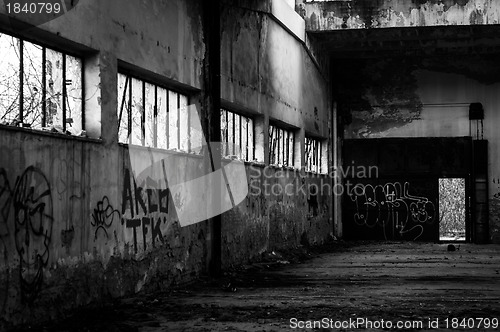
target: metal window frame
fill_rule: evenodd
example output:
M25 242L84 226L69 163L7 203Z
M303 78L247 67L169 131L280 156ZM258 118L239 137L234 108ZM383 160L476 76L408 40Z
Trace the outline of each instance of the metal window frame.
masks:
M238 142L240 149L239 156L246 161L250 161L253 160L255 145L255 135L252 135L252 139L250 141L249 134L250 132L254 133L254 120L252 117L238 113L227 109L221 106L221 122L225 122L225 133L226 131L225 139L226 147L222 154L226 156L230 154L229 152L236 154L235 146ZM242 145L244 134L246 137L246 145L244 151ZM244 119L247 124L245 133L242 129L242 125ZM252 151L249 153L249 142L252 141ZM239 128L238 133L238 137L236 137L236 125ZM230 134L229 127L230 122L232 125L232 129ZM230 144L232 144L232 149L228 148ZM248 158L251 152L252 159ZM223 135L221 128L221 134Z
M170 141L169 137L170 131L169 125L170 127L170 118L169 120L170 114L170 99L169 90L165 88L166 100L166 113L167 111L166 118L166 134L165 132L166 138L166 149L169 149L170 147Z
M128 139L130 145L132 141L132 92L133 86L132 81L132 77L129 77L129 94L128 113L128 126L127 130L128 134Z
M180 113L181 115L180 108L180 95L181 94L177 93L177 147L178 151L181 151L181 122ZM188 125L189 127L189 124Z
M287 128L275 124L269 123L269 165L279 165L281 160L281 164L286 167L294 167L295 150L294 152L295 138L295 133L293 129ZM290 149L292 149L292 155L290 159ZM292 138L292 142L290 142L290 138Z
M308 136L305 137L306 161L306 170L310 172L321 173L322 169L322 141L321 139Z
M170 110L170 96L169 92L175 93L177 97L177 125L177 148L180 152L180 146L181 142L180 138L181 132L180 123L181 125L180 116L181 111L180 106L180 101L181 95L186 98L187 105L189 105L190 99L189 95L170 88L133 74L131 72L123 70L118 70L118 74L124 75L125 77L124 95L120 109L120 113L118 121L118 131L120 126L126 92L128 86L129 88L128 102L129 101L127 110L128 116L127 133L129 138L127 144L132 144L132 98L133 94L132 87L132 79L135 79L141 82L142 88L142 103L141 126L141 134L142 132L141 142L142 146L146 146L145 126L146 116L146 84L153 86L155 91L154 96L154 112L153 129L154 135L152 147L157 148L158 142L158 88L161 88L165 90L166 105L166 134L166 150L171 149L169 136L170 130L170 124L169 113L174 110ZM191 152L191 120L190 113L187 111L188 121L186 131L188 138L188 152Z
M20 60L19 75L20 88L19 99L19 120L23 125L24 117L24 43L23 39L19 39L19 48L20 46L19 55Z
M42 88L43 92L42 97L42 127L46 127L46 99L47 101L46 94L46 88L47 90L46 83L46 49L44 46L42 49Z
M158 86L155 85L154 88L154 96L155 100L154 100L153 119L153 145L156 149L157 147L157 135L158 109L157 111L158 104L157 106L158 98Z
M145 87L146 83L145 81L141 81L142 91L142 100L141 129L141 144L142 146L146 146L146 133L145 128L146 128L145 124L146 122L146 104Z
M63 120L63 130L66 131L66 114L67 106L66 104L68 100L67 97L67 87L66 83L67 79L66 74L67 67L67 63L66 54L63 54L62 61L62 67L63 76L62 74L63 88L62 86L63 92L62 100ZM45 64L43 64L43 67L45 71ZM46 95L46 91L44 91L43 94Z
M42 52L42 92L41 102L42 116L41 123L42 127L46 127L47 123L47 86L46 82L47 74L47 57L46 53L48 48L60 54L62 58L62 118L63 131L66 131L67 125L67 104L69 100L67 90L67 56L72 56L80 61L81 65L80 75L81 89L81 124L82 130L85 130L84 80L84 62L82 57L68 53L68 52L56 49L37 42L29 41L24 39L4 32L0 32L2 34L18 40L19 62L19 119L20 123L24 125L24 115L25 111L24 106L25 86L24 82L25 70L25 61L24 57L25 53L25 42L35 45L41 48ZM37 129L29 128L33 130L39 130Z

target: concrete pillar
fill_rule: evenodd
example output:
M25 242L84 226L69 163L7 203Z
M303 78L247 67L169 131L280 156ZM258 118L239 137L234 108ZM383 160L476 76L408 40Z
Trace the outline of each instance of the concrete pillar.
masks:
M269 117L266 113L266 115L257 117L254 120L254 139L255 159L259 162L264 162L265 164L269 163Z
M116 143L118 139L117 99L117 60L115 56L108 52L102 51L95 55L84 59L84 96L85 100L84 104L85 114L85 128L88 137L97 139L101 138L106 145L111 145Z
M294 167L300 169L301 169L306 166L305 165L305 132L304 128L299 128L295 133L294 156Z

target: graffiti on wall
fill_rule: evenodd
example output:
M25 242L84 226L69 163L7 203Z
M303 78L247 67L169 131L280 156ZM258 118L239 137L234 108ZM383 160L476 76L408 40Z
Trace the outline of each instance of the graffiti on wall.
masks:
M89 170L85 166L85 160L80 153L77 153L79 147L73 146L73 151L67 153L62 157L56 157L51 163L51 169L55 170L55 176L53 179L53 191L54 199L59 200L66 208L62 211L61 222L65 222L65 228L61 232L62 243L68 253L75 235L74 218L84 214L85 181L90 178Z
M159 189L160 187L156 181L148 177L140 182L133 175L127 167L124 172L124 176L122 196L122 208L121 212L122 216L121 222L126 228L131 230L133 234L134 251L137 253L138 249L138 234L142 232L142 243L145 251L150 238L153 248L157 241L165 242L163 234L161 230L161 225L167 223L167 215L169 212L169 200L170 192L168 188L164 189Z
M24 303L31 304L39 294L43 281L43 270L48 266L53 224L53 208L51 187L49 181L42 171L34 166L30 166L17 178L13 188L9 185L7 173L4 169L0 169L0 201L1 217L0 221L2 232L0 237L2 241L1 245L3 249L2 268L8 266L7 258L8 254L4 240L9 236L8 223L11 210L13 219L15 248L19 257L19 272L21 296ZM8 274L8 270L3 272Z
M117 210L111 205L107 196L104 196L101 200L97 202L96 206L93 211L91 225L95 227L94 240L97 240L99 234L102 233L109 240L108 230L112 225L115 220L120 219L120 212Z
M12 194L6 171L4 169L0 169L0 270L0 314L3 313L7 299L10 282L9 283L10 273L8 255L6 242L9 237L9 231L7 225L7 220L11 204Z
M261 191L262 183L262 179L259 177L252 177L252 175L249 179L249 193L246 198L246 210L249 216L253 218L260 218L264 217L268 215L268 204L269 206L268 197Z
M400 235L411 235L415 241L423 234L425 225L433 224L437 221L436 216L436 209L434 203L426 197L413 196L409 192L411 185L407 182L402 183L396 182L382 185L356 184L349 193L349 197L356 207L354 215L354 221L357 225L372 228L378 226L382 226L387 240L387 233L394 229Z
M496 186L494 195L492 196L496 199L500 199L500 178L494 178L493 181L493 185Z

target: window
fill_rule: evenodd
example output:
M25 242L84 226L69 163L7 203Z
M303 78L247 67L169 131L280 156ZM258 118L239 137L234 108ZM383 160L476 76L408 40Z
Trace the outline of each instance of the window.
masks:
M188 108L188 97L182 94L128 75L118 73L118 106L119 142L158 148L187 152L192 152L200 150L202 145L202 137L201 130L193 130L192 122L200 120L190 115Z
M321 163L322 159L322 141L309 137L305 137L305 149L306 167L306 171L321 173L322 171Z
M82 83L83 71L81 59L25 40L0 33L0 123L6 125L20 126L33 129L51 129L79 136L84 128L83 113L83 97Z
M290 130L284 129L270 124L269 131L269 163L280 166L284 166L293 167L294 155L294 132Z
M223 109L221 109L221 130L222 152L223 156L228 158L235 157L241 160L251 161L254 160L254 140L253 136L254 130L254 124L252 119Z

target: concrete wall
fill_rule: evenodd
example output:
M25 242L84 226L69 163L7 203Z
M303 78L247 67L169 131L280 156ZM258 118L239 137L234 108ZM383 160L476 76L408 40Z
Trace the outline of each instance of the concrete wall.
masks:
M331 102L326 68L320 67L306 45L306 41L296 29L303 21L299 16L288 8L276 5L279 1L262 2L230 1L223 6L221 24L222 35L221 96L225 107L230 110L243 113L253 117L262 130L258 135L264 143L264 151L257 151L257 160L267 163L268 147L267 126L270 121L279 122L294 129L296 136L296 169L304 162L304 135L310 135L323 139L329 155L332 147L329 140L332 134L331 118ZM315 178L292 169L265 168L262 164L254 164L247 169L251 185L249 196L237 208L223 215L223 257L225 265L231 265L254 258L267 250L283 248L292 243L320 243L329 237L333 230L331 197L327 189L313 193L310 188L332 185L326 176ZM278 191L286 187L288 193ZM329 157L327 165L332 165ZM274 194L271 188L277 188ZM281 17L288 17L282 22Z
M327 71L318 67L302 41L292 34L275 18L271 15L271 9L267 12L254 6L247 9L237 1L223 7L222 26L222 50L223 58L221 72L222 98L236 108L240 106L257 115L267 116L296 127L304 128L306 132L327 138L329 134L329 110L331 106L328 94L328 85L326 79Z
M499 242L500 226L499 194L500 145L497 124L500 120L497 110L500 105L500 81L497 74L500 69L493 56L457 56L452 59L433 58L405 59L399 58L379 60L354 61L350 64L343 63L338 72L340 79L350 77L348 82L340 88L342 103L352 114L352 123L345 128L345 138L416 137L456 137L471 136L475 138L483 136L490 143L488 152L490 220L490 239L494 242ZM469 104L479 102L483 104L485 112L484 126L478 125L477 121L469 121Z
M174 200L167 195L159 204L156 192L151 198L144 191L137 191L130 165L128 150L124 147L111 151L98 142L2 129L2 155L9 156L9 161L3 159L0 171L0 184L2 216L1 222L2 274L2 316L5 321L12 322L40 321L58 315L66 309L100 299L116 297L191 279L203 271L206 264L206 223L183 228L178 224ZM192 157L179 155L166 167L170 170L189 163ZM135 215L131 218L127 191L135 208ZM163 205L167 210L152 209L151 205ZM138 187L147 187L136 178Z
M296 0L296 11L306 20L306 27L308 31L322 31L344 29L382 28L391 27L433 26L452 25L499 24L500 20L500 4L495 0L432 0L424 1L402 0L385 0L363 1L359 0L347 1L318 1Z
M250 165L247 169L247 174L249 186L249 193L245 200L235 208L223 214L222 234L223 238L223 262L224 266L236 265L251 261L266 251L279 250L301 245L317 245L325 242L333 233L333 224L330 211L332 202L331 192L331 181L324 175L312 176L306 173L292 170L285 170L270 166Z
M0 328L13 324L39 322L59 316L67 310L91 302L160 288L192 280L207 271L212 235L206 221L181 228L177 212L184 202L178 197L169 193L147 149L134 149L132 160L128 147L117 144L117 71L121 65L153 80L186 92L201 114L205 52L200 1L92 1L80 1L71 11L38 27L22 30L21 35L39 42L78 52L84 57L87 137L78 138L1 126L0 133ZM263 6L264 10L224 8L222 23L222 97L226 105L258 117L262 162L267 154L266 139L269 117L297 128L299 162L303 162L303 139L306 133L328 140L330 133L330 105L327 84L304 42L272 14L273 8ZM306 184L316 184L317 189L327 179L302 176L297 170L272 168L261 174L265 164L246 164L249 195L237 207L223 215L223 266L245 263L267 250L284 249L306 243L320 243L328 239L332 230L330 197L328 191L320 192ZM207 161L199 156L163 151L154 152L165 160L165 167L175 183L203 176ZM285 192L266 193L265 188L270 182L289 189ZM6 31L14 29L10 21L1 16L1 27ZM300 26L301 18L294 15L295 22Z

